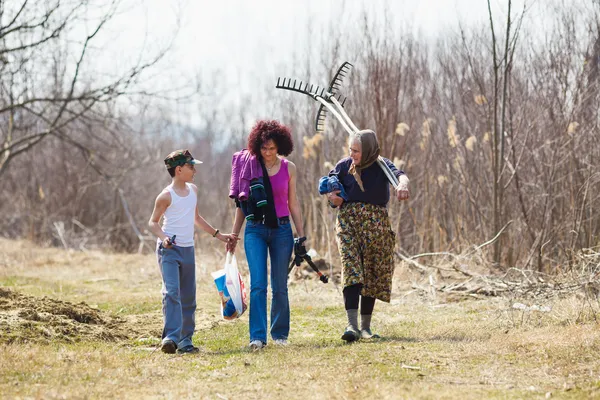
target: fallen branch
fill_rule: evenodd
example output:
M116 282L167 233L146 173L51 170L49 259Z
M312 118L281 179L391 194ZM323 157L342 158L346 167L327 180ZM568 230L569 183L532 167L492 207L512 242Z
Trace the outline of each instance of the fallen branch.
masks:
M401 253L397 251L396 250L395 254L397 257L417 268L423 271L427 271L428 268L441 270L446 271L455 271L452 269L435 266L427 266L423 265L416 261L412 259L414 257L407 257L405 256Z
M500 229L500 230L493 238L486 242L478 246L476 246L476 250L479 250L484 247L495 242L503 232L513 221L512 219L505 224L503 228Z

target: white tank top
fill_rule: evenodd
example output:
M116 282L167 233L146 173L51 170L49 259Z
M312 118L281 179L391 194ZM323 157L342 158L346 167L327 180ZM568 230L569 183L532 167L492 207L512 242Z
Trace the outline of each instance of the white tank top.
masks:
M197 195L189 183L185 183L190 193L184 197L179 196L173 188L172 184L166 187L171 196L171 203L164 213L164 219L162 228L166 235L170 237L176 235L175 241L177 246L182 247L190 247L194 245L194 230L197 201Z

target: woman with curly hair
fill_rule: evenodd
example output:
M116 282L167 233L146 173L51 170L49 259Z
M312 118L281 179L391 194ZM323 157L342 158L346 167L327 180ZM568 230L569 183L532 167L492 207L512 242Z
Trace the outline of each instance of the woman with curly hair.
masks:
M290 327L290 312L287 282L287 269L294 245L294 239L290 222L290 215L299 238L304 236L302 216L296 193L297 172L295 164L282 157L290 155L294 147L290 129L276 120L261 120L256 123L250 133L248 140L249 163L258 161L258 174L261 180L253 180L246 197L231 196L236 198L236 212L232 232L238 237L245 219L247 221L244 234L244 246L250 273L250 312L249 319L250 349L257 350L263 348L267 343L267 259L270 254L270 267L272 295L270 326L270 334L275 344L286 345ZM257 205L249 206L253 201L254 187L264 187L266 202L261 197L260 212L248 212ZM235 240L228 243L228 251L234 252L236 244ZM232 170L232 187L238 184L236 173Z

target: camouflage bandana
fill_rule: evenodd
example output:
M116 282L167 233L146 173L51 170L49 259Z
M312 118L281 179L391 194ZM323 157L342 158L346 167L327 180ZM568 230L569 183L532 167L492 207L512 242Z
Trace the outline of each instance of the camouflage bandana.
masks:
M177 150L169 154L164 160L164 162L167 168L168 169L179 166L185 165L186 163L194 165L195 164L200 164L203 162L198 160L194 159L190 152L186 149L187 150Z

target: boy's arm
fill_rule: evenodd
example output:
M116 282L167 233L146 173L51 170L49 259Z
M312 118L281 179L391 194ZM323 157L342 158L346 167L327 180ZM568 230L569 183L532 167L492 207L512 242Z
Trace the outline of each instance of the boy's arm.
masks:
M195 225L199 226L202 230L206 232L212 236L226 243L227 243L231 240L235 240L234 235L230 234L223 234L217 229L211 226L199 213L198 209L196 207L195 218ZM197 191L197 187L193 184L193 190Z
M199 213L197 209L196 211L195 224L203 230L208 233L212 236L226 243L227 243L233 240L237 240L236 236L232 234L224 234L210 225Z
M300 206L297 197L296 189L297 175L297 170L295 164L289 161L288 167L290 174L290 179L288 193L288 204L290 211L298 237L305 237L304 233L302 216Z
M162 229L159 222L161 218L171 202L171 197L169 192L165 191L157 196L152 214L149 220L148 225L151 232L159 238L163 242L168 238Z

